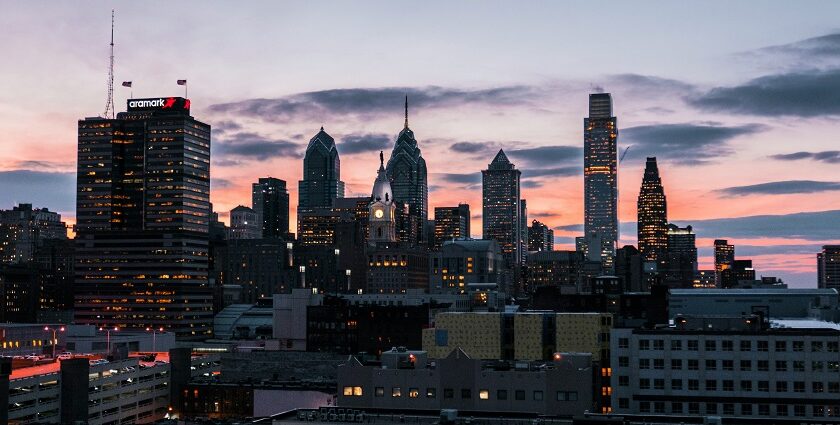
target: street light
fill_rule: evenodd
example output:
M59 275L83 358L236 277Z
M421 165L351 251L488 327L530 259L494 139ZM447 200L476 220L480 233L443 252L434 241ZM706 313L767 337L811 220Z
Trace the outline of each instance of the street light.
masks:
M52 334L52 358L55 359L56 355L57 336L57 332L64 332L66 327L62 326L59 328L50 328L49 326L45 326L44 331L50 332L51 330Z
M159 329L155 329L147 326L146 331L151 331L153 334L153 352L156 352L156 333L159 332L163 333L165 328L161 327Z
M105 331L106 333L107 351L106 355L111 355L111 350L110 335L111 331L117 332L119 330L116 326L112 329L105 329L104 327L100 327L98 331Z

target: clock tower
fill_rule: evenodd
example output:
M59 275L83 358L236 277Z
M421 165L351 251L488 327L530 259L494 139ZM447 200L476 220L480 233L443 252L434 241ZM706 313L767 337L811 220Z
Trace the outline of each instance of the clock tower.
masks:
M380 165L376 179L373 187L369 209L369 243L374 244L378 242L397 242L395 228L395 214L396 206L394 205L393 194L389 180L384 165L384 157L382 152L380 152Z

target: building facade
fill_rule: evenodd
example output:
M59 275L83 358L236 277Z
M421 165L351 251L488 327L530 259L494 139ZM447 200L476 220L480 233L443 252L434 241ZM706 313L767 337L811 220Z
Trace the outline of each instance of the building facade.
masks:
M718 239L714 241L714 259L716 278L716 283L718 287L721 287L721 282L722 272L732 267L735 260L735 245L728 244L727 240Z
M600 251L602 260L606 269L611 269L618 238L618 228L617 205L618 201L617 166L617 143L618 133L617 118L613 116L612 99L610 93L589 94L589 117L584 119L584 229L585 235L597 234L600 240L600 247L588 247Z
M259 216L256 211L251 208L239 205L230 211L230 226L228 229L229 234L228 238L232 240L243 239L260 239L262 236L262 227L260 223Z
M553 251L554 237L553 229L541 222L535 219L528 230L528 251L534 252L545 251Z
M482 219L484 239L493 239L497 241L510 269L517 273L521 260L521 225L520 180L521 174L508 159L501 148L494 159L482 173L483 210Z
M386 173L393 189L393 196L395 200L408 205L409 215L415 218L412 229L420 238L423 233L423 226L428 218L428 190L426 162L422 156L418 143L408 124L408 99L406 95L405 106L405 117L404 128L400 131L386 168Z
M341 179L340 172L340 160L338 151L335 144L335 140L321 127L320 131L311 139L307 147L303 162L303 179L299 181L298 219L298 226L300 226L301 216L307 214L314 209L331 207L335 198L344 197L344 183ZM302 233L298 227L298 234Z
M440 251L432 253L430 259L430 291L437 293L467 293L471 284L491 284L499 288L505 287L507 282L510 278L505 262L498 244L495 240L466 238L445 241Z
M456 239L470 238L470 223L471 219L469 205L461 202L457 207L435 207L434 212L434 241L433 248L439 250L445 241Z
M265 238L288 239L289 227L289 195L286 186L286 181L271 177L266 178L260 178L257 182L252 184L252 208L257 215L257 221L261 229L261 236Z
M823 288L832 288L840 290L840 245L826 245L822 247L822 252L818 253L817 257L818 281L818 287Z
M44 208L33 208L31 204L20 204L9 210L0 210L0 263L27 263L35 261L36 251L45 241L57 239L62 240L67 240L67 231L65 223L61 219L61 215Z
M638 226L638 247L645 261L654 263L658 266L664 262L668 245L668 228L666 199L655 157L648 156L637 204Z
M209 194L210 126L191 117L188 98L128 99L128 112L120 112L115 119L87 118L78 122L77 213L75 271L75 323L140 328L162 326L175 331L181 338L205 338L211 333L212 315L212 294L208 282L208 235L210 212Z

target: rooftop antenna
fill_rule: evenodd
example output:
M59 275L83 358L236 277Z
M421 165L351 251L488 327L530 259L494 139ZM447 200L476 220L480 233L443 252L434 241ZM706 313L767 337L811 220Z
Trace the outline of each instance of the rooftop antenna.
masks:
M110 116L113 120L114 117L115 110L114 106L113 93L114 71L114 9L112 9L111 24L110 60L109 64L108 83L108 87L105 111L103 115L106 119Z

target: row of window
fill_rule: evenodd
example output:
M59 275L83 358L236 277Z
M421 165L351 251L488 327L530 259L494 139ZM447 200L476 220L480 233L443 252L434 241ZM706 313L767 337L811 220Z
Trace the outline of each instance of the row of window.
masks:
M766 372L770 370L770 360L740 360L737 364L734 360L724 360L706 359L703 364L706 371L716 370L734 371L736 363L739 371L753 371ZM790 370L797 372L805 372L809 362L798 360L790 361L778 360L774 362L774 370L778 372L786 372ZM840 372L840 360L836 361L810 361L810 372ZM697 359L670 359L670 370L683 370L685 364L687 370L699 370L701 362ZM665 369L666 363L665 359L654 359L640 358L637 366L641 370L655 369L660 370ZM619 367L629 367L629 357L619 356Z
M679 402L670 402L670 414L682 414L687 413L693 415L701 414L701 405L706 408L704 414L711 414L736 415L736 407L738 407L737 414L744 416L769 416L773 415L782 417L790 416L801 417L807 416L808 409L806 405L798 404L793 405L781 404L774 405L768 404L758 404L757 406L752 404L719 403ZM810 411L812 417L840 417L840 405L812 405ZM641 401L639 405L639 413L666 414L666 402L653 402ZM630 400L626 398L619 398L618 403L620 409L629 409Z
M511 392L515 401L523 401L527 399L527 390L517 390L511 391L504 389L500 389L495 391L495 399L501 401L508 400ZM402 397L406 395L410 398L421 398L421 393L419 388L408 388L408 392L404 393L402 387L391 387L391 397L396 398ZM557 391L555 397L556 401L577 401L579 396L577 391ZM358 397L363 396L364 392L363 388L359 386L345 386L342 390L343 395L349 397ZM544 392L540 390L535 390L531 392L531 400L536 401L544 401ZM472 389L466 388L461 388L460 393L460 399L473 399ZM483 400L489 400L491 397L491 392L487 389L478 389L478 399ZM456 394L455 389L449 388L444 388L443 393L443 399L454 399ZM425 393L425 398L437 398L437 389L432 387L427 387ZM384 387L375 387L374 393L375 397L384 397L386 392Z
M790 342L782 340L774 342L774 352L787 352L790 346L792 352L806 352L806 342L801 340ZM703 345L705 351L718 351L719 346L721 351L735 351L735 341L729 340L705 340ZM810 341L810 352L840 352L840 341ZM752 340L741 340L737 345L740 351L753 351L754 347L756 351L763 352L769 351L769 340L757 340L754 345ZM700 344L698 340L685 340L671 339L669 345L671 351L680 351L684 349L691 351L699 351ZM665 339L638 339L638 350L652 350L661 351L665 350ZM619 338L619 348L629 348L629 338Z
M710 379L703 381L703 390L708 391L736 391L736 380L719 380ZM787 392L802 393L806 392L806 381L775 381L775 392ZM737 388L741 391L747 391L770 392L770 381L762 380L757 381L745 380L739 380ZM840 382L811 382L811 393L827 393L840 394ZM693 379L686 379L687 387L683 387L684 379L670 379L670 389L679 391L686 389L690 391L697 391L701 389L701 380ZM638 389L643 390L665 390L666 380L661 378L652 379L642 378L638 382ZM628 376L618 376L618 386L627 387L631 384Z

